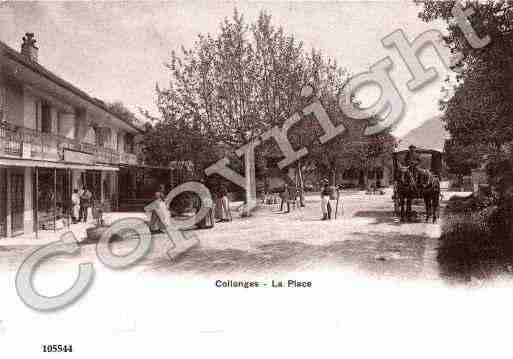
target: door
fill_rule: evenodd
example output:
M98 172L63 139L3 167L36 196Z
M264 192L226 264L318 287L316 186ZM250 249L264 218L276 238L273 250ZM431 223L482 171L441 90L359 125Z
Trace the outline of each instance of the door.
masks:
M0 168L0 238L7 236L7 182L6 171L4 168Z
M92 170L90 171L86 171L86 181L87 187L91 192L93 195L93 200L97 200L101 201L101 171Z
M19 234L23 232L24 223L24 174L13 173L11 176L11 187L10 191L11 195L11 210L12 224L11 228L14 235Z

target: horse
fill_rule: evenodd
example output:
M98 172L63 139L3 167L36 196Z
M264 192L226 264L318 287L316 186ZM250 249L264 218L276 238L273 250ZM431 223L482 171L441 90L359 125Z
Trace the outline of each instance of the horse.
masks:
M403 167L398 164L397 169L394 194L399 203L400 209L400 214L401 222L405 222L405 216L408 221L410 219L412 210L412 199L417 197L418 192L417 181L407 167Z
M431 214L433 223L436 223L439 206L440 196L441 191L440 188L440 182L438 176L426 169L418 169L418 181L420 192L425 204L426 210L426 222L428 222Z

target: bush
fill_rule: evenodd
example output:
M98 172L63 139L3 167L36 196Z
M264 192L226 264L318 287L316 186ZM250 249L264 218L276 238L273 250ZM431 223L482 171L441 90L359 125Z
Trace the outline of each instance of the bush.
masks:
M513 261L513 238L511 234L511 221L507 220L502 210L495 206L489 206L482 210L474 212L453 213L446 216L441 235L437 258L443 276L458 279L468 280L472 277L485 278L507 270Z
M449 199L445 210L447 214L459 214L476 212L481 211L488 207L492 205L493 201L492 198L473 194L465 197L457 196L453 196Z

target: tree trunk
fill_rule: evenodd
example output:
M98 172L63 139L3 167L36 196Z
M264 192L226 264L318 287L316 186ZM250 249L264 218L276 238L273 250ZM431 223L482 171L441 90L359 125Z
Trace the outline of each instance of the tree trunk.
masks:
M336 168L332 168L331 173L331 181L330 181L332 186L335 186L336 184Z
M299 161L298 160L297 171L299 186L299 191L300 205L301 207L305 207L304 194L304 186L302 173L301 166L301 162Z
M367 187L367 171L365 170L361 170L360 173L360 186L364 189L368 188Z

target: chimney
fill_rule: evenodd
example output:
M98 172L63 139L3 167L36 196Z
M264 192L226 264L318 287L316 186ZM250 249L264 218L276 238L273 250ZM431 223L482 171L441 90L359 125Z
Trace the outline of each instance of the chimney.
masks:
M32 61L37 62L38 58L38 47L35 46L36 41L34 37L34 33L26 33L24 37L23 38L23 42L21 48L21 54L25 56L28 59Z

